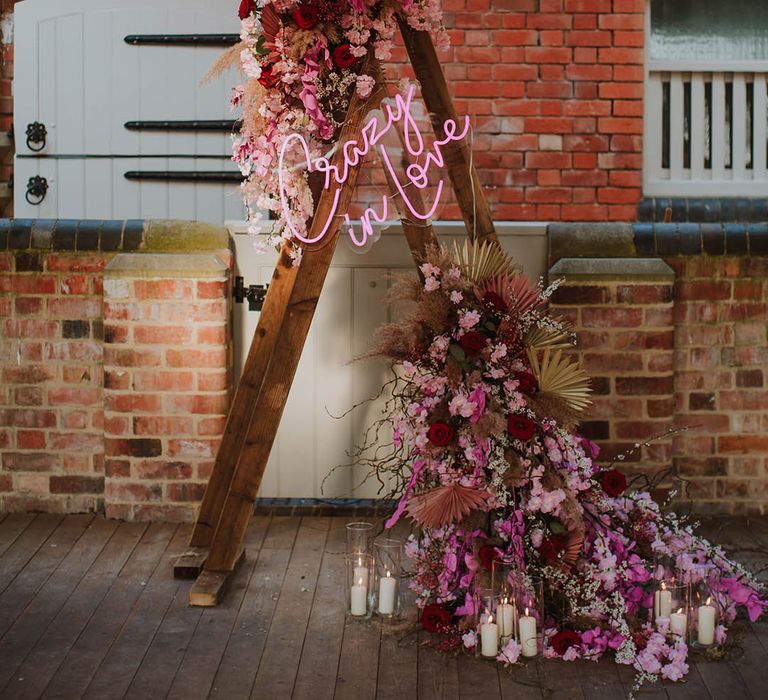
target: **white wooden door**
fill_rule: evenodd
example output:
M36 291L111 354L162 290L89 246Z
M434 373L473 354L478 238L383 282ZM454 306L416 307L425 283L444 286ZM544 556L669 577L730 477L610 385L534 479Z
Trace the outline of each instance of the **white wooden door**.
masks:
M380 325L390 319L390 310L383 301L394 272L414 271L414 265L399 224L392 224L368 253L360 254L342 237L323 289L260 490L260 495L267 497L368 498L386 495L375 480L364 481L367 472L347 454L362 440L365 429L381 416L382 400L365 403L351 413L347 413L353 406L377 395L388 377L385 364L377 360L352 361L365 353L372 333ZM497 228L501 243L534 280L546 273L546 224L500 224ZM277 257L276 253L257 254L240 226L231 226L236 253L236 274L244 277L245 285L269 283ZM247 303L234 304L235 378L239 378L258 320L258 312L249 312ZM457 222L435 224L441 243L464 239L464 225ZM326 479L332 468L352 462L351 466L338 469Z
M237 182L223 183L129 179L124 175L130 171L142 173L238 172L230 158L230 135L224 131L149 129L126 129L126 122L232 120L228 105L229 91L239 78L234 70L203 86L199 83L225 46L133 44L125 42L128 35L168 35L237 34L239 24L233 4L211 0L26 0L15 7L15 128L17 147L14 208L18 217L111 218L180 218L222 223L228 219L242 219L242 206ZM25 200L27 180L36 174L47 178L49 189L44 200L36 207ZM46 146L37 154L24 143L28 123L43 123L47 131Z

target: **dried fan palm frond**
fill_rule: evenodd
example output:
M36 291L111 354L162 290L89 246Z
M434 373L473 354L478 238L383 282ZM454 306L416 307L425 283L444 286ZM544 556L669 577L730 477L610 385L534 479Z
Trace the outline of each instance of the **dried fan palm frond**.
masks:
M537 380L540 393L561 399L570 407L575 410L584 410L591 402L588 397L591 392L589 375L577 364L564 357L560 349L552 353L549 348L544 349L540 359L538 352L529 348L528 355L532 371Z
M494 243L465 240L460 246L458 242L454 242L453 259L466 277L479 284L485 280L489 280L499 275L512 274L518 270L518 266L511 257L506 254L498 244Z
M264 6L261 12L260 18L263 34L266 36L268 45L274 46L274 41L277 35L280 31L282 27L280 16L272 3Z
M454 483L448 485L435 488L423 493L414 495L408 500L407 511L412 519L423 527L434 528L439 528L452 523L459 522L473 511L482 507L489 497L488 493Z
M569 348L574 346L568 329L559 329L553 326L541 326L537 324L533 324L526 333L523 339L524 344L530 348L536 349L553 348Z
M543 394L539 392L534 395L527 397L529 408L540 418L550 417L555 419L559 426L567 431L571 431L576 429L579 423L583 418L582 412L574 408L563 399L549 394Z
M528 276L522 274L512 276L509 281L510 287L511 304L520 316L527 311L541 309L547 304L541 299L539 289L533 286Z

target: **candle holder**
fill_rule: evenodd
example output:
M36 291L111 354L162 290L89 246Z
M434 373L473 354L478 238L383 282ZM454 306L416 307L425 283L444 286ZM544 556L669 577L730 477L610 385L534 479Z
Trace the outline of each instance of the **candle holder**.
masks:
M690 610L691 606L690 591L690 584L671 577L670 580L657 580L653 596L652 618L656 627L666 627L669 635L680 637L687 640L690 627Z
M477 640L476 649L476 655L485 658L494 658L498 655L500 640L496 601L493 589L483 588L476 591L476 636Z
M375 561L374 572L374 592L376 613L383 618L395 619L400 613L400 606L399 585L403 544L401 540L386 538L381 538L374 542Z
M688 644L701 649L718 646L715 636L716 627L721 623L723 611L720 598L714 594L705 581L691 586L691 600Z
M543 654L545 609L544 583L543 579L535 577L522 573L517 578L517 584L515 588L515 606L518 612L517 627L517 640L521 647L521 656L530 658Z
M374 525L366 521L357 521L346 524L347 546L347 554L351 556L359 554L371 554L374 531Z
M517 572L517 560L513 557L500 557L493 560L492 565L492 589L495 600L500 640L502 646L512 639L518 640L518 623L519 615L515 595L517 584L516 576Z
M347 577L346 604L347 614L356 619L369 619L372 613L374 596L373 591L373 556L369 554L355 554L346 556Z

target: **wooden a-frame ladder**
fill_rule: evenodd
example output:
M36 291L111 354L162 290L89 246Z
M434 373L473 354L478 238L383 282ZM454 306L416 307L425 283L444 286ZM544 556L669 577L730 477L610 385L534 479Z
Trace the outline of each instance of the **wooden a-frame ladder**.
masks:
M236 568L244 556L245 533L287 398L339 235L343 215L351 202L360 168L358 164L341 189L337 215L322 243L306 247L300 267L294 267L286 246L280 253L239 384L234 396L222 440L187 552L177 560L173 573L180 578L197 578L188 595L191 606L216 606ZM449 118L459 123L433 43L428 33L413 30L401 19L400 30L437 137L443 137L443 123ZM442 148L446 166L470 238L496 241L492 218L470 156L468 140L451 141ZM353 96L339 139L340 143L358 139L368 113L379 106L385 90L382 80L377 79L377 88L365 101ZM416 261L436 238L431 225L417 224L405 218L405 209L395 196L408 244ZM335 193L322 189L317 200L308 238L315 238L327 220ZM380 78L379 67L370 56L364 71ZM425 212L417 191L413 188L413 203ZM341 156L338 148L334 162Z

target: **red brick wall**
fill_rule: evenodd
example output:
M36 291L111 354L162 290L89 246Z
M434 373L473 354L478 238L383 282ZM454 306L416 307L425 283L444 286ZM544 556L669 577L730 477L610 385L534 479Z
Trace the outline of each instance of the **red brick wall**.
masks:
M675 282L651 282L640 285L620 279L574 280L557 291L555 310L572 320L579 334L581 359L595 378L595 401L584 430L602 444L608 458L670 427L691 429L635 452L623 467L630 472L650 475L672 466L672 475L681 481L680 500L691 500L697 511L735 513L765 513L768 498L768 390L765 380L768 364L768 257L681 256L665 259L675 272ZM668 488L672 482L666 478L662 484Z
M55 512L105 511L109 516L130 519L191 520L207 479L228 409L231 359L227 269L228 251L222 251L217 271L198 276L191 267L185 275L166 280L162 271L115 277L105 267L115 253L79 253L23 250L0 253L0 512L32 510Z
M459 116L471 116L474 160L496 220L541 220L560 221L635 220L642 184L643 53L645 0L442 0L442 5L453 45L441 58ZM364 175L369 186L360 189L359 203L379 202L386 184L372 165ZM456 220L461 216L447 189L439 218ZM388 77L395 78L404 71L388 66ZM405 60L402 49L394 58Z

